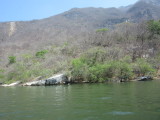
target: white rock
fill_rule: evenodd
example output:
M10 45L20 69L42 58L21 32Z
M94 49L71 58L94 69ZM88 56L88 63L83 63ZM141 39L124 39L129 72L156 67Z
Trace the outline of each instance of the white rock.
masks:
M16 81L16 82L9 84L7 84L1 85L5 87L12 86L16 86L20 84L21 82L20 81Z
M24 83L23 86L41 86L45 85L45 80L38 80L40 81L35 81Z
M55 75L45 80L38 80L30 82L24 83L23 86L38 86L51 85L64 84L69 82L67 76L63 74L58 74L56 75Z

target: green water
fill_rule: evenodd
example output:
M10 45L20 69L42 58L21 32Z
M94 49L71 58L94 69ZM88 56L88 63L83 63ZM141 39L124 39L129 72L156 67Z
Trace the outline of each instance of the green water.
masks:
M156 80L158 81L140 82L117 83L103 84L93 84L73 85L42 87L0 87L0 120L160 120L160 81Z

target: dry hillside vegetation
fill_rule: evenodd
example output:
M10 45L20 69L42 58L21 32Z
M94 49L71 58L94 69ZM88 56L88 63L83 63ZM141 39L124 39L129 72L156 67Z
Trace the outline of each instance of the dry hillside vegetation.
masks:
M0 81L10 82L16 80L29 81L38 76L46 77L59 72L69 71L66 73L78 80L81 79L96 79L102 81L101 77L97 78L87 74L91 73L96 74L97 68L105 70L98 72L102 73L108 70L108 64L113 64L111 67L118 65L115 61L122 62L131 73L127 74L127 80L142 75L155 73L159 66L160 45L159 38L160 40L159 31L159 22L160 16L159 12L160 8L156 0L147 2L141 0L135 4L127 7L119 8L75 8L61 14L40 20L10 22L0 23ZM117 77L125 76L120 74L121 69L116 71L112 71ZM142 68L137 66L140 63L144 63L143 67L147 69L146 71L140 72ZM76 74L77 69L85 71L86 75L78 70ZM103 74L102 76L106 78L108 74ZM115 77L110 74L110 79ZM156 21L149 21L153 19Z

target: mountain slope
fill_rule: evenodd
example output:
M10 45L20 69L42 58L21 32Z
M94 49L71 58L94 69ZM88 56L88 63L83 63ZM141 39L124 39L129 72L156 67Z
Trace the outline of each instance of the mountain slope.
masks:
M160 0L141 0L141 1L151 4L158 6L160 6Z
M97 29L102 28L112 28L116 24L122 23L127 21L136 22L140 22L144 20L160 19L160 15L159 13L160 9L158 0L141 0L135 4L125 8L75 8L61 14L44 19L31 21L21 22L12 22L0 23L0 56L3 61L6 61L8 56L13 55L18 55L24 53L37 51L43 49L48 46L55 45L63 45L65 42L74 43L83 41L86 37L82 33L89 33ZM152 2L152 4L149 3Z
M4 55L7 60L7 56L14 54L18 54L31 51L36 51L43 48L45 46L52 45L50 44L60 45L69 40L71 43L75 36L76 37L78 42L78 39L83 39L83 36L81 36L81 33L87 32L94 31L99 28L107 27L111 27L112 25L126 21L126 19L124 13L115 8L85 8L81 9L75 8L61 14L48 18L40 20L31 21L23 22L14 22L0 23L0 56L3 58ZM3 53L8 53L6 54Z
M135 22L143 21L143 20L160 19L160 13L159 15L160 7L158 6L153 5L155 4L151 4L147 2L143 1L140 1L138 2L130 8L127 12L127 13L130 17L131 20Z

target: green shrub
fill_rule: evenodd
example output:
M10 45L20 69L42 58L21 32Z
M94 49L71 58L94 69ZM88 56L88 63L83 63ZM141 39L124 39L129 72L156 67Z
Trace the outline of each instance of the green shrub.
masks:
M83 56L83 57L72 60L72 70L71 74L73 78L74 79L80 81L86 80L90 82L103 82L113 78L117 78L117 79L125 81L131 79L133 75L133 71L132 67L130 63L130 59L128 57L118 61L113 61L95 62L96 60L91 57L89 59L87 56L87 58ZM94 64L93 62L94 61Z
M104 28L100 28L102 29L97 29L96 32L105 32L109 30L110 29Z
M105 65L104 63L105 67L105 77L110 79L112 78L116 78L114 79L119 78L117 79L122 80L124 81L129 80L133 75L133 70L131 64L130 64L125 61L122 61L118 60L120 61L115 61L107 62Z
M103 65L105 65L105 70L104 74L106 78L114 78L112 77L116 76L117 72L117 62L113 61L109 62L107 62Z
M91 82L103 82L107 80L109 80L107 79L111 77L109 75L108 77L108 72L110 65L108 64L98 64L89 68L89 73L88 80Z
M45 54L48 53L48 50L41 50L43 51L39 51L36 53L36 57L39 58L44 58Z
M121 81L125 81L131 79L133 75L133 70L131 64L128 63L123 61L119 61L117 65L118 72L117 75L117 79L118 77Z
M9 63L10 64L16 63L16 56L10 56L8 57Z
M144 59L137 59L136 63L134 65L134 70L137 75L138 73L138 76L152 75L155 73L155 69L153 68L151 64L150 64Z
M159 34L160 36L160 21L158 21L150 20L147 25L148 25L148 27L149 31L153 34Z
M96 48L92 48L94 49L91 49L85 53L79 58L72 60L71 65L72 67L71 74L73 78L74 79L80 81L87 80L91 81L95 81L96 83L96 81L100 79L99 78L97 75L98 79L97 80L96 79L94 74L96 74L98 69L98 68L95 67L101 67L96 64L100 64L99 65L104 62L105 56L105 51L102 49Z
M72 60L71 65L72 63L72 69L71 74L74 79L80 81L84 80L86 77L85 76L86 72L87 74L88 66L83 58L80 58Z
M95 47L97 48L93 48L89 50L81 56L83 58L87 65L92 66L98 63L103 63L105 60L106 56L106 52L103 48Z
M16 77L19 76L17 72L15 71L13 72L9 72L7 76L7 81L16 81L17 80Z

